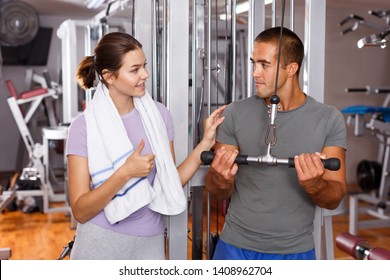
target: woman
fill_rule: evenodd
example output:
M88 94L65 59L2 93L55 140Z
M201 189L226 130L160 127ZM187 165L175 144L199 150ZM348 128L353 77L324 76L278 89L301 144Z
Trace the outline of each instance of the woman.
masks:
M153 101L144 88L149 75L146 69L146 59L140 43L129 34L118 32L114 32L106 35L100 40L94 51L94 56L87 56L81 62L77 71L77 77L80 85L85 89L93 87L96 73L100 81L91 103L84 112L73 121L70 127L67 145L68 173L70 203L74 217L79 222L70 259L165 259L163 215L176 215L185 210L186 202L182 188L190 179L201 164L200 153L205 150L210 150L214 144L216 129L223 120L220 116L224 107L218 109L206 119L203 139L182 164L176 169L174 162L173 128L169 111L160 103Z

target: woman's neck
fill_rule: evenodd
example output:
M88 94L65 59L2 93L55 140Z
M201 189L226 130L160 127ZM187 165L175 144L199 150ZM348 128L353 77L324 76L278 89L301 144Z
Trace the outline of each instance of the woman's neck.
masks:
M133 97L129 96L115 96L115 97L111 95L111 97L118 111L119 115L125 115L133 110L134 106Z

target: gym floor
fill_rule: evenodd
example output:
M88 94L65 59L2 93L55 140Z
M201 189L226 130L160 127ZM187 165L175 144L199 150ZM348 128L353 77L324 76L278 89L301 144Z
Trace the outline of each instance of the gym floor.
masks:
M59 257L63 248L74 236L75 230L71 228L71 218L63 213L54 213L44 214L40 212L26 213L19 211L13 211L5 210L0 215L0 248L8 247L12 249L11 260L53 260ZM381 247L390 251L390 228L382 228L380 229L373 229L359 230L359 237L366 239L373 247ZM333 237L335 238L338 234L348 231L348 213L333 217ZM335 259L353 259L352 257L335 247ZM216 232L216 215L212 214L211 227L211 232ZM188 259L192 259L191 246L190 234L189 232L188 253ZM223 217L218 216L220 229L223 223ZM216 202L212 200L212 212L216 209ZM350 186L350 192L356 191L356 187ZM206 219L204 219L204 230L206 227ZM205 253L202 259L206 259ZM191 223L189 227L191 233ZM191 216L188 220L191 221Z

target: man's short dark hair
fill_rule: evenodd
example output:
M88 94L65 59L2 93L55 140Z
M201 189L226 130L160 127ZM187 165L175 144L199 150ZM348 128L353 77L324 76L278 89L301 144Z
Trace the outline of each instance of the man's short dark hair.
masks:
M297 73L299 76L299 70L300 70L304 55L304 46L301 40L294 32L287 28L283 27L282 40L281 57L281 61L284 67L289 64L294 62L298 64L298 68ZM274 28L267 29L263 31L256 37L255 42L258 42L279 44L280 34L281 27L272 27Z

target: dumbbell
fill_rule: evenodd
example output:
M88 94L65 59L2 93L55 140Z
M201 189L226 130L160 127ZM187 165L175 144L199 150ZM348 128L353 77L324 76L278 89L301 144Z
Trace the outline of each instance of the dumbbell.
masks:
M390 260L390 251L382 248L371 248L371 247L368 241L362 238L357 237L346 232L343 232L336 237L336 245L339 249L348 254L356 259L361 260L365 259L366 260Z

